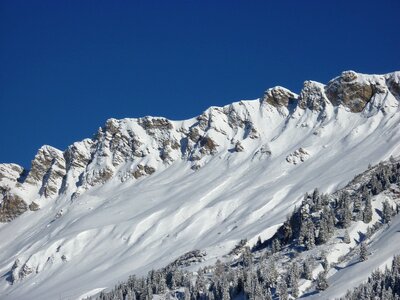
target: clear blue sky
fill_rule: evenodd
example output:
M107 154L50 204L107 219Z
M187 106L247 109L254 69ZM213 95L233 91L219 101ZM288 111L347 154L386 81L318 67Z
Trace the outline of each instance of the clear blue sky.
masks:
M281 85L298 92L306 78L324 82L348 69L366 73L384 73L400 69L400 0L362 1L236 1L201 0L195 1L62 1L35 1L1 0L0 5L0 91L1 117L0 162L15 162L27 167L40 145L48 144L63 150L73 142L91 136L108 118L139 117L147 115L164 116L173 119L182 119L195 116L211 105L223 105L237 100L258 98L266 88Z

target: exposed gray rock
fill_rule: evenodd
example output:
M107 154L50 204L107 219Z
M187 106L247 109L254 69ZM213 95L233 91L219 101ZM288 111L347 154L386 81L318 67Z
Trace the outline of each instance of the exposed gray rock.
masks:
M34 159L31 163L31 168L25 182L35 185L42 182L43 178L50 169L54 163L65 169L65 161L63 157L63 153L59 150L50 146L42 146L38 151Z
M188 136L191 141L195 143L197 143L200 139L200 134L198 128L194 127L191 127L189 130Z
M340 77L334 79L329 82L326 88L326 95L333 105L337 106L341 104L349 108L351 112L357 113L362 111L366 105L371 99L374 93L381 91L381 89L377 87L377 84L374 84L366 80L358 80L359 75L352 71L344 71Z
M154 135L157 129L158 130L169 130L173 129L173 125L172 124L169 120L165 118L145 117L140 119L139 119L138 123L144 128L149 135Z
M237 112L234 105L231 104L230 106L224 107L223 112L227 117L227 121L230 128L241 128L245 127L245 122L246 122L245 118L241 117Z
M320 111L324 109L328 103L328 99L326 97L324 89L324 85L317 82L311 81L305 81L303 87L302 91L301 91L298 104L300 108L304 109L308 108L308 109L316 111Z
M170 269L174 269L180 267L187 267L193 264L198 263L204 261L207 254L207 251L194 250L184 254L179 257L174 261L168 265L165 269L169 270Z
M252 158L252 160L256 158L260 159L269 158L272 154L272 152L268 144L264 144L256 151Z
M11 274L9 280L11 284L13 284L17 281L19 276L18 275L18 268L19 268L21 264L19 259L17 258L14 262L13 266L11 268L10 272Z
M289 163L296 165L303 162L307 160L310 156L309 152L307 151L303 148L300 148L291 153L286 157L286 161Z
M18 275L18 279L21 280L22 280L33 272L33 270L26 262L21 268L19 271Z
M74 143L74 144L68 147L64 154L65 159L67 167L67 170L76 169L83 169L87 166L91 159L91 148L96 148L96 142L90 139L86 139L82 141Z
M135 170L135 171L132 172L133 177L136 179L140 178L140 177L153 174L156 170L154 167L147 165L138 164Z
M244 150L244 148L240 142L241 141L237 141L235 144L234 150L237 152L243 152Z
M0 204L0 222L4 222L3 223L12 221L14 219L20 215L27 211L28 207L24 200L19 196L11 193L8 191L3 191L3 198L1 203Z
M40 209L39 205L35 202L33 202L29 205L29 209L32 211L36 211Z
M20 166L16 164L10 163L3 163L5 164L0 164L0 182L4 180L9 180L13 182L17 182L18 178L20 177L24 170L23 167Z
M145 164L144 169L145 173L149 175L153 174L156 170L154 169L156 168L146 165Z
M287 107L288 105L290 100L294 100L297 99L297 95L285 88L278 86L276 86L265 91L263 97L262 96L262 101L272 105L276 107Z
M199 144L203 148L199 151L203 154L215 154L217 146L218 146L214 140L207 136L206 137L202 137Z
M256 128L255 128L253 123L249 121L245 121L245 133L243 138L246 139L248 137L252 139L256 139L260 137L258 132Z
M390 92L394 95L397 100L400 101L400 72L395 72L391 74L390 73L386 80L386 83Z
M61 186L63 178L66 173L66 165L63 153L59 150L50 146L42 146L39 150L31 164L31 168L25 181L26 183L34 185L39 185L40 189L39 194L47 197L52 196L57 194Z
M87 173L85 182L89 185L94 186L98 184L103 184L111 178L114 174L114 169L110 166L106 166L101 168L92 170L92 171Z

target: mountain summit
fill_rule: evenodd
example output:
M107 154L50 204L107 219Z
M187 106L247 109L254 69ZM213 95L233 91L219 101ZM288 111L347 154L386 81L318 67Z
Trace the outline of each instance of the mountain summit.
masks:
M247 238L250 244L259 236L266 238L272 237L287 215L301 201L303 194L317 187L324 192L332 192L366 169L369 165L399 154L400 146L400 71L383 75L368 75L347 71L325 84L306 80L299 95L279 86L266 90L260 99L241 101L222 107L211 107L197 117L182 121L173 121L158 116L119 120L109 118L93 137L73 144L63 151L50 146L41 147L32 161L30 171L15 164L0 164L0 188L1 192L0 215L0 237L2 241L0 256L0 268L5 275L0 282L1 299L53 299L58 297L73 298L109 287L133 273L144 274L153 268L163 267L186 252L198 249L205 251L204 260L209 263L226 254L242 239Z

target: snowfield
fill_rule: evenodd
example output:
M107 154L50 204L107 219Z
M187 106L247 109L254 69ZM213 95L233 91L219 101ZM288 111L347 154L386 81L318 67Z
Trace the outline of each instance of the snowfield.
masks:
M94 185L71 198L72 190L49 198L39 197L35 188L24 190L24 197L41 205L39 211L28 211L9 223L0 223L0 299L79 299L96 293L126 279L130 274L145 275L149 270L162 267L188 251L198 249L207 251L205 264L214 263L216 259L226 254L242 239L247 238L252 245L260 235L262 239L270 238L286 217L302 199L304 193L311 191L316 187L322 192L332 192L348 183L355 175L364 171L368 166L400 153L400 124L399 101L390 93L376 95L364 112L354 113L344 106L328 105L322 110L276 108L259 100L241 101L231 105L238 115L246 115L259 135L255 138L243 138L244 132L234 131L219 113L218 108L210 108L205 114L215 114L207 134L218 146L215 154L201 157L196 171L185 158L177 157L169 164L151 157L146 159L156 170L152 175L124 180L115 175L103 184ZM393 254L400 252L400 218L396 217L389 228L383 231L371 246L372 253L367 262L346 265L328 278L331 288L310 298L329 299L337 297L367 278L371 271L390 262ZM151 150L153 141L139 131L136 118L115 121L124 128L133 130ZM11 285L12 268L18 258L20 271L26 266L24 273ZM174 129L187 128L195 123L196 119L172 122ZM232 151L231 139L240 141L243 151ZM127 163L116 168L115 174L121 174L131 167ZM98 161L89 167L94 170L105 162ZM70 187L77 184L71 179Z

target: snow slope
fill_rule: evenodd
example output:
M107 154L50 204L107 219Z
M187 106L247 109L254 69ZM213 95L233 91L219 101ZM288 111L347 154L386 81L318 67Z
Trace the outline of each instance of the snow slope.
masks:
M317 109L303 108L299 105L275 106L261 100L241 101L222 108L213 107L197 118L184 121L170 121L159 125L161 118L110 120L94 139L75 143L65 153L47 146L39 151L26 180L22 185L15 183L15 174L1 180L11 186L11 191L23 197L28 204L33 201L40 205L40 210L26 212L9 223L0 224L0 299L77 299L81 296L109 287L133 274L146 274L150 269L164 266L185 252L196 249L206 250L209 263L226 253L241 239L256 239L259 234L264 239L272 235L304 193L318 187L322 192L331 191L346 184L355 175L365 170L369 163L373 164L400 152L400 118L398 97L387 89L385 93L376 93L361 113L354 113L344 105L332 105L324 94L312 93L307 105L316 99L320 105ZM194 132L193 127L201 133L194 143L185 137ZM360 75L357 80L380 80L384 77ZM130 151L136 151L135 158L126 158L127 144Z
M307 299L333 299L341 297L345 295L347 291L352 289L362 283L366 281L373 271L379 269L384 270L385 266L390 266L393 256L400 254L400 226L400 217L398 214L392 221L390 226L385 226L385 228L376 234L376 235L368 247L368 250L370 254L367 261L359 262L358 256L347 262L343 266L339 264L339 270L333 274L328 278L329 286L327 290L308 296Z

